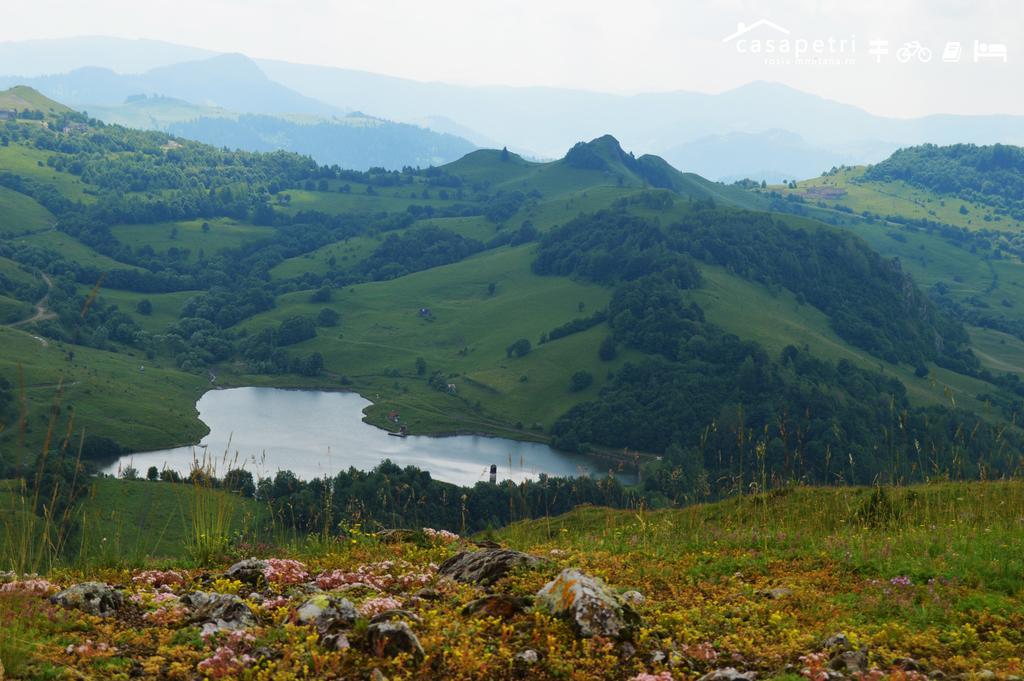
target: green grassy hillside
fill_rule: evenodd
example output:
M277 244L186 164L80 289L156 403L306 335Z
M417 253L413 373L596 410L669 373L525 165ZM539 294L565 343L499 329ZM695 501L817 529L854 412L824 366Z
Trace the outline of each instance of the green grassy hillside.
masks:
M224 250L238 247L272 233L272 228L242 223L228 219L197 220L167 222L139 225L118 225L112 228L111 232L120 243L135 248L149 246L156 254L165 254L172 248L180 251L189 250L188 260L194 261L198 259L201 252L208 258Z
M51 213L29 197L0 186L0 236L8 238L49 229L53 226L55 219Z
M22 85L13 87L0 92L0 109L13 109L19 112L31 110L40 111L46 114L55 114L71 112L70 108L46 97L37 91L30 87Z
M897 180L884 182L865 179L866 167L859 166L839 169L834 173L800 181L797 188L771 187L785 194L793 194L814 203L821 202L830 206L843 206L858 214L866 211L881 216L897 216L905 218L929 220L974 230L985 229L1014 232L1024 228L1024 222L1008 216L995 215L991 209L980 203L938 193Z
M69 201L102 199L101 207L55 208L57 228L19 236L0 257L16 258L29 269L47 267L58 282L50 304L58 318L21 330L6 375L13 386L18 362L36 372L56 363L29 356L35 336L47 336L51 346L110 367L110 384L140 385L139 365L157 367L178 384L168 399L176 414L169 420L148 405L150 394L122 395L122 411L106 420L112 402L95 391L77 395L83 425L130 447L170 445L193 440L200 430L189 402L215 373L220 384L353 388L376 403L367 416L378 425L395 406L415 433L481 432L548 441L558 420L575 406L601 400L627 365L639 366L673 355L616 341L612 358L598 356L615 331L606 320L587 326L586 319L608 307L620 284L572 273L541 276L533 271L541 241L580 216L611 209L668 230L714 205L758 210L778 206L777 196L709 182L677 171L655 157L634 158L609 136L578 145L559 161L536 164L500 150L481 150L441 168L401 173L363 173L318 169L298 158L225 152L151 133L88 126L75 131L86 145L124 138L161 161L150 168L146 158L111 150L101 166L94 155L43 154L20 139L0 150L0 167L53 190ZM723 267L711 252L725 243L687 246L704 280L680 293L685 305L698 304L712 334L725 333L756 344L771 363L790 345L828 362L848 361L860 369L904 384L909 400L905 408L947 407L978 412L994 422L1009 417L988 400L1006 406L1014 401L1013 386L995 385L971 370L911 354L886 359L837 325L837 311L807 303L808 289L799 294L740 258ZM804 208L803 215L776 214L780 224L816 239L833 217L885 255L898 255L921 287L946 286L957 296L1014 313L1018 261L971 253L937 234L910 231L812 203L781 201ZM325 308L338 314L337 325L319 324L312 339L260 348L294 318L317 319ZM972 342L986 344L981 365L995 371L1014 366L1013 347L976 332ZM430 233L463 254L434 253L421 235ZM585 328L545 343L540 339L574 320ZM30 412L44 413L48 397L29 391ZM760 213L719 213L718 220L755 221ZM520 338L533 348L517 358L507 351ZM25 437L31 446L40 446L44 435L35 427ZM90 295L100 273L104 275L97 297ZM329 291L328 300L311 301L319 290ZM211 184L197 191L194 177ZM46 134L25 126L26 135Z

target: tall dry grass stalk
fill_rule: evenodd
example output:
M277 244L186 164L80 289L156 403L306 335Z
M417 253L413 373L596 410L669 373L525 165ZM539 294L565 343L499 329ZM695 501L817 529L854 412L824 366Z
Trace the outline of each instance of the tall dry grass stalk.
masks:
M84 433L80 436L74 455L69 451L74 421L74 410L69 408L64 433L55 452L52 447L55 438L59 436L64 393L63 380L59 383L50 409L46 433L41 450L32 461L27 460L24 443L28 425L28 413L23 370L19 364L19 434L14 463L16 475L12 480L0 481L0 548L0 566L19 574L48 572L65 559L65 548L76 526L81 511L74 502L84 490L85 480L82 474L81 457ZM70 461L72 469L71 477L66 477L65 472Z

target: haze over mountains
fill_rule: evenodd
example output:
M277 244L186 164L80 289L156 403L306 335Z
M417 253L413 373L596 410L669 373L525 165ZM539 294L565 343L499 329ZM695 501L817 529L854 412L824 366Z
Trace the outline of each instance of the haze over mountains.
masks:
M168 130L183 135L204 133L200 141L257 150L282 148L310 153L322 163L429 165L453 160L473 146L506 146L528 157L555 158L577 141L611 133L638 152L661 155L674 166L715 179L732 180L747 177L771 181L815 176L835 165L876 163L900 147L924 143L948 144L960 142L1024 144L1024 117L935 115L916 119L887 118L778 84L758 82L717 94L678 91L627 96L566 89L493 86L478 87L422 82L359 71L248 58L238 54L220 55L169 43L104 38L81 38L0 44L0 88L25 83L50 96L108 120ZM243 128L238 114L292 115L290 126L323 122L318 120L295 120L294 114L341 120L354 111L376 120L377 139L360 141L351 130L346 130L349 144L388 149L384 153L324 156L329 144L310 140L309 129L282 134L266 121L259 132ZM379 134L387 125L377 118L427 127L404 156L391 150ZM178 99L172 113L164 107L133 119L129 99L142 93ZM397 137L407 140L418 136L404 129ZM327 126L322 135L338 131Z

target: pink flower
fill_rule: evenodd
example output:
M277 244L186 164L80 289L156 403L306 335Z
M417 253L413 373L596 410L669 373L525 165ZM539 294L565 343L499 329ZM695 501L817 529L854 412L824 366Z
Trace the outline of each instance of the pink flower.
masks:
M73 655L82 658L91 658L114 654L117 650L105 642L95 643L90 639L84 643L77 646L73 644L68 645L65 651L68 655Z
M367 600L358 607L359 612L362 616L370 618L385 611L399 609L402 605L400 601L392 597L380 597Z
M426 585L431 581L438 566L431 564L424 572L407 572L397 575L390 574L391 570L413 567L408 562L383 561L362 566L353 571L334 570L322 573L316 577L317 584L321 589L328 590L336 589L345 585L362 584L377 590L385 590L397 584L403 588Z
M44 579L27 579L25 580L15 581L0 585L0 592L7 593L12 593L16 592L45 595L58 591L59 587Z
M133 577L132 581L137 584L144 584L156 588L168 586L176 586L184 583L184 578L179 572L173 571L148 570L140 573Z
M290 559L278 559L272 558L266 560L266 567L263 574L269 583L280 586L298 584L305 582L310 577L304 564L299 561Z
M197 666L198 671L211 678L219 678L236 675L255 661L249 654L237 652L228 646L220 646L213 655L199 662Z
M260 604L260 607L266 610L273 610L288 606L290 602L289 599L282 596L271 599L267 599Z
M460 539L459 535L446 530L436 530L432 528L423 528L423 533L430 539L434 541L439 541L445 543L451 543Z

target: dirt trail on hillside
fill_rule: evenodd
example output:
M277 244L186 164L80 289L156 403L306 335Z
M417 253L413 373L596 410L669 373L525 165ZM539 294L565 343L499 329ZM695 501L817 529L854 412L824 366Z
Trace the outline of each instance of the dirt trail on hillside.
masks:
M32 316L24 319L4 326L15 329L20 330L19 327L42 321L56 317L56 314L47 308L47 303L51 292L53 288L53 282L47 274L40 273L47 286L47 292L34 305L34 312ZM45 347L49 345L47 340L39 336L32 334L28 334L38 341Z

